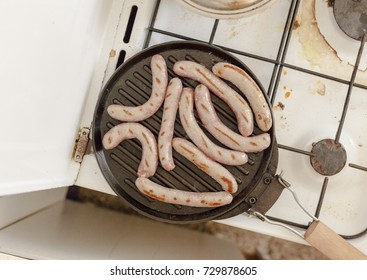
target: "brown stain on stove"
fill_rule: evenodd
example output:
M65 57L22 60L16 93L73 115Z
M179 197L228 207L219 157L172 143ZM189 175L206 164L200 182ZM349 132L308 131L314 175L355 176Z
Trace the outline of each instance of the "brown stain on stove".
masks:
M293 30L295 30L299 28L300 26L300 24L298 20L295 20L293 24Z
M111 48L109 55L110 59L111 58L116 56L116 50L112 49Z
M326 94L326 85L322 82L319 80L314 83L314 84L310 86L309 91L312 95L316 94L320 96L325 96Z
M310 64L311 68L318 68L323 72L330 73L331 70L334 76L340 76L346 79L350 80L350 74L355 67L349 63L344 61L338 56L337 52L330 44L323 34L322 34L317 22L316 15L316 4L315 0L311 0L309 1L302 1L300 7L297 19L299 26L295 29L295 33L298 37L298 40L302 47L302 53L304 57ZM357 80L367 81L367 76L363 76L359 77L357 74ZM334 1L327 1L329 2L324 4L332 8ZM361 73L367 74L367 69L358 71ZM363 83L362 81L357 82Z
M274 107L273 105L273 109L276 110L284 110L285 109L285 105L281 102L278 102Z

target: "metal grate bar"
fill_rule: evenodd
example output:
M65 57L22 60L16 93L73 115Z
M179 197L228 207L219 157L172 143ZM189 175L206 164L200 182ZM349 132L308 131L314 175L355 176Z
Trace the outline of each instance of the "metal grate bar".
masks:
M319 218L319 216L320 214L323 201L326 191L329 179L327 178L329 177L325 177L322 187L322 189L320 195L319 201L315 212L315 217Z
M270 98L272 105L274 101L278 87L281 76L282 71L284 66L283 65L287 54L288 48L292 33L293 28L292 28L295 21L300 1L296 0L292 0L286 23L279 48L277 57L277 61L273 71L273 73L269 87L268 94Z
M356 61L351 78L348 89L347 95L345 101L343 110L340 122L335 138L335 142L337 143L339 142L342 131L344 124L344 123L348 109L351 96L354 85L355 80L363 51L367 35L367 34L364 34L363 39L362 37L361 43L356 60Z

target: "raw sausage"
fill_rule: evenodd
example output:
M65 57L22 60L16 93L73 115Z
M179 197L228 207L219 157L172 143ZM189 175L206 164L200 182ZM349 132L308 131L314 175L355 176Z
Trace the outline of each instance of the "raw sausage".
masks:
M152 91L149 100L145 103L139 106L126 106L115 104L109 105L107 109L108 114L113 118L122 121L132 122L136 122L144 120L148 118L157 112L163 102L167 87L168 79L167 67L166 63L164 59L161 55L154 55L151 60L152 82Z
M138 178L135 183L140 192L156 200L167 203L182 205L193 207L217 207L225 205L231 203L233 198L232 195L227 192L223 191L219 192L194 192L186 191L175 189L168 188L160 185L146 178Z
M175 165L172 156L172 140L174 132L174 128L178 106L182 90L182 83L180 79L176 77L172 79L169 83L165 97L162 119L160 130L158 136L158 145L159 159L162 166L165 170L169 171L174 169Z
M210 140L202 130L199 126L195 118L194 113L194 93L193 89L189 88L184 88L181 97L179 107L179 112L181 123L186 133L189 137L196 145L200 150L210 158L220 163L228 165L240 165L245 164L248 160L246 153L231 150L223 148L217 145Z
M253 79L242 69L234 65L227 63L222 62L215 64L212 68L213 73L226 80L234 84L246 97L250 104L255 116L255 118L259 128L263 131L267 131L271 128L272 124L272 118L270 109L262 91Z
M195 62L187 61L177 61L174 65L173 69L176 74L180 76L190 78L197 81L202 84L206 86L209 90L215 94L225 102L233 111L236 117L239 131L243 136L249 136L253 131L253 127L254 127L252 110L245 100L234 90L230 87L222 80L211 71L204 66Z
M208 132L212 134L218 141L230 148L236 150L244 152L258 152L263 150L269 147L271 141L269 133L265 133L258 135L250 137L245 137L235 132L229 128L221 121L216 112L210 97L210 93L207 87L203 85L200 85L195 88L195 105L200 119L202 123Z
M109 150L114 148L119 145L123 141L128 139L137 138L141 142L142 148L142 158L139 165L137 174L141 177L149 177L154 175L158 166L158 155L156 139L150 130L138 123L123 123L117 125L112 128L105 134L103 138L102 143L105 149Z
M230 193L235 193L238 188L237 182L233 176L228 170L218 163L214 161L209 158L204 154L193 144L187 140L180 138L173 138L173 146L174 150L190 161L195 164L198 168L202 170L218 182L222 187L222 189Z

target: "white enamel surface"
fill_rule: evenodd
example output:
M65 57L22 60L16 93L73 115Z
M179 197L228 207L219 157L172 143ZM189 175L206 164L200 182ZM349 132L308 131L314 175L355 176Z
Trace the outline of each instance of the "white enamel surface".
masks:
M71 161L75 141L79 127L81 113L99 53L107 19L112 1L83 0L73 1L38 0L34 1L6 0L0 2L0 32L4 39L0 45L1 62L0 66L1 86L0 123L2 129L0 155L0 195L73 184L80 165Z
M214 42L216 44L268 58L274 59L276 58L286 19L287 12L290 5L289 1L285 0L278 0L273 3L269 9L266 9L249 17L239 19L225 20L221 20L218 25Z

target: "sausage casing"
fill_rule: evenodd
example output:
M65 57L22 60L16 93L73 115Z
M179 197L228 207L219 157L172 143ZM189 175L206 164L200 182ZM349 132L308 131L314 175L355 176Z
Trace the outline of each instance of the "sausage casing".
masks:
M272 118L270 109L262 91L253 79L242 69L236 66L229 63L220 62L220 63L215 64L212 68L213 73L224 79L229 81L235 85L246 97L250 104L255 116L256 122L259 128L263 131L267 131L271 128L272 124Z
M232 130L221 121L216 112L210 97L210 93L207 87L203 85L198 85L195 89L195 106L198 113L200 119L202 123L208 132L212 134L218 141L230 148L236 150L244 152L257 152L261 151L265 149L270 146L271 141L269 133L263 133L259 135L249 137L245 137L237 133Z
M156 139L151 131L142 125L138 123L122 123L117 125L112 128L105 134L103 138L102 143L105 149L109 150L114 148L119 145L123 141L128 139L137 138L141 142L142 148L142 157L139 165L137 174L141 177L149 177L154 175L157 169L158 165L158 155Z
M235 193L238 188L237 182L233 176L228 170L218 163L214 161L209 158L203 153L193 144L187 140L180 138L173 138L173 146L174 150L190 161L195 164L198 168L202 170L218 182L222 187L222 189L230 193Z
M189 88L183 88L180 101L179 108L179 112L181 123L186 133L199 149L210 158L220 163L228 165L240 165L245 164L248 160L247 154L242 152L236 151L231 150L223 148L217 145L209 139L200 127L197 122L195 118L194 111L194 93L193 89Z
M132 122L136 122L144 120L150 117L155 114L163 103L167 87L168 79L167 67L166 63L164 59L161 55L154 55L151 60L152 82L152 91L149 100L145 103L139 106L125 106L117 104L108 105L107 110L108 114L113 118L121 121Z
M229 86L222 80L211 71L204 66L198 63L190 61L177 61L174 65L173 69L176 74L180 76L189 78L195 80L204 85L212 92L220 98L231 108L235 115L237 120L238 129L240 133L244 136L249 136L253 131L254 126L253 119L253 114L251 109L245 99L238 93Z
M167 92L165 98L162 119L160 130L158 136L158 145L159 159L161 164L164 169L168 171L173 170L175 166L174 161L172 155L172 140L174 133L174 128L178 107L179 102L182 90L182 83L180 79L176 77L171 80L167 88Z
M219 192L194 192L186 191L175 189L168 188L160 185L146 178L137 178L135 183L140 192L154 199L162 202L181 205L193 207L217 207L225 205L231 203L233 198L232 195L227 192L223 191Z

